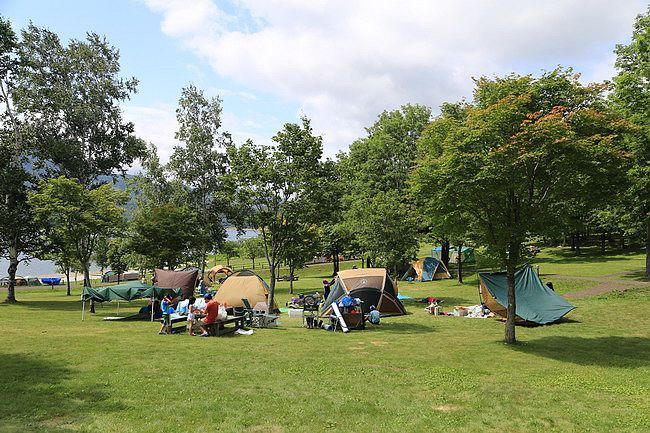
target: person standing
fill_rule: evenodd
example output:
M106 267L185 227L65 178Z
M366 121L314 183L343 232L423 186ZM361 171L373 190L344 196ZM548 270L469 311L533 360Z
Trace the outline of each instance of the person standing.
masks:
M188 309L187 322L187 327L188 333L190 336L194 336L193 328L194 322L195 324L196 314L194 304L196 300L197 299L193 296L192 295L189 299Z
M323 280L323 286L324 296L324 300L325 300L329 297L330 289L331 289L330 282L327 280Z

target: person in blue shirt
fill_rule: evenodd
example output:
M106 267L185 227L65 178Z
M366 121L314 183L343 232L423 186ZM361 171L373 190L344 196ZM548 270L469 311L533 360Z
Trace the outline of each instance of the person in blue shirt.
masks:
M380 324L380 312L376 309L374 305L370 307L370 311L367 316L367 320L374 325L376 325Z

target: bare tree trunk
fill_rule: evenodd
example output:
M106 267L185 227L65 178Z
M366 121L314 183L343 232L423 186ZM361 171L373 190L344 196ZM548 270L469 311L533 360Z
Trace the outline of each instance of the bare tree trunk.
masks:
M516 262L510 259L507 264L507 272L508 294L507 317L505 327L505 334L504 339L507 344L512 344L516 343L515 327L516 307L515 284L515 272Z
M645 278L650 281L650 215L649 213L646 217L646 261Z
M442 242L441 247L441 260L445 266L449 269L450 255L450 244L449 240L446 240Z
M606 249L606 244L605 246L606 240L606 235L604 231L601 235L600 242L601 240L600 250L603 254L604 253Z
M252 261L252 269L255 270L255 259L253 256Z
M270 284L268 302L268 311L271 312L273 308L274 303L276 280L276 268L275 263L269 263L270 279Z
M65 268L65 272L67 285L67 296L71 296L71 292L70 273L70 268L69 266Z
M290 289L290 294L293 294L293 282L294 270L294 266L292 262L289 266L289 271Z
M457 249L458 247L457 260L458 273L457 280L459 284L463 284L462 273L462 253L461 255L463 243L459 243Z
M576 235L577 234L573 233L571 235L571 251L575 251L576 249Z
M15 280L18 264L18 249L14 238L12 238L12 242L9 246L9 268L8 266L9 283L7 292L7 296L4 302L11 303L16 303L17 301L15 295L15 286L16 280Z
M581 253L581 244L580 246L581 241L581 237L580 233L577 233L576 236L575 247L575 251L577 255L580 255Z

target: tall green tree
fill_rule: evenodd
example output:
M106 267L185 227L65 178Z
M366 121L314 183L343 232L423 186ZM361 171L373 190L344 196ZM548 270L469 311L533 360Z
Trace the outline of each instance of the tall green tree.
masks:
M650 7L645 13L638 16L635 23L631 42L627 45L618 45L616 49L618 75L614 78L615 88L613 94L613 99L617 107L625 114L627 118L637 126L635 133L630 135L625 144L632 157L628 175L630 186L628 190L626 208L630 211L628 220L631 224L639 227L645 242L646 255L645 272L646 279L650 279Z
M221 117L222 111L221 100L217 98L206 98L202 90L197 89L194 84L182 89L176 114L179 128L175 136L184 145L175 147L168 166L172 174L186 186L192 209L196 211L199 224L196 239L198 243L199 261L202 274L204 273L207 253L217 248L224 242L226 235L223 223L229 213L230 196L224 178L228 168L226 148L232 144L231 135L221 130Z
M33 214L27 201L27 194L34 189L35 178L29 169L31 163L35 158L27 134L27 129L24 116L16 109L14 101L18 85L19 60L18 55L19 41L11 26L10 22L0 17L0 104L1 108L0 115L0 216L0 257L8 259L9 265L7 271L9 278L6 302L16 302L15 291L15 276L19 263L34 257L40 253L43 248L40 235L40 230L33 220Z
M616 150L620 137L620 125L617 118L608 111L603 95L605 87L601 85L582 86L571 70L557 69L539 77L510 75L502 78L481 78L476 81L473 105L467 108L466 118L453 126L453 133L446 134L437 145L443 149L439 156L425 159L415 171L413 182L422 184L422 190L430 192L436 200L430 211L453 215L459 208L472 210L462 214L463 222L479 244L486 246L508 272L508 299L505 338L506 343L515 343L515 318L516 306L514 273L523 256L524 242L531 235L541 235L561 232L574 199L595 188L608 192L608 183L620 175L622 154Z
M242 256L247 258L252 261L252 269L255 269L255 258L261 258L265 256L264 247L262 240L258 237L249 237L251 238L246 238L240 241L240 249Z
M346 209L345 220L349 230L354 236L368 258L378 262L394 271L404 262L410 259L417 246L417 234L414 230L414 222L411 216L415 213L410 196L408 181L410 171L416 162L418 138L430 120L431 112L430 108L419 105L405 105L399 110L382 113L374 124L367 129L368 136L354 142L350 147L348 154L339 155L340 170L343 175L347 193L343 199L342 209ZM392 220L377 218L378 207L390 212Z
M54 245L64 246L64 250L73 252L76 260L81 266L84 276L84 286L90 287L90 263L99 239L114 235L123 224L123 206L128 196L122 191L116 190L110 183L91 190L88 190L76 180L63 177L58 177L42 183L38 191L30 195L29 201L33 208L36 219L47 228L47 236Z
M119 283L122 274L127 271L129 266L128 257L127 240L123 237L115 237L108 242L108 247L106 253L107 261L111 270L117 274Z
M249 226L259 229L270 271L270 285L269 304L273 306L278 268L283 258L283 252L292 240L292 232L297 227L310 222L314 217L318 205L316 201L319 180L318 176L322 151L322 138L314 134L309 119L303 117L301 124L288 123L273 138L275 145L271 147L256 145L249 140L239 148L230 148L230 156L233 182L237 187L238 204L247 211L247 222Z
M17 110L24 116L28 130L28 135L39 156L35 164L41 171L52 177L61 175L78 181L87 188L105 181L100 176L111 176L117 172L123 172L137 158L141 157L145 149L144 143L135 137L133 123L123 121L121 105L136 91L137 79L120 77L119 51L96 33L88 33L85 41L71 39L67 45L62 45L57 34L30 24L23 32L19 50L19 66L14 100Z

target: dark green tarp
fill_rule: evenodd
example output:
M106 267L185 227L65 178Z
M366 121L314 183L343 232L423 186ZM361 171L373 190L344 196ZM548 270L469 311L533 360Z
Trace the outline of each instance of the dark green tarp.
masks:
M179 297L182 293L181 288L161 288L135 281L117 285L94 288L83 288L82 300L93 300L97 302L116 301L131 301L136 299L149 298L161 299L168 294L174 297Z
M529 265L526 265L515 272L516 315L525 321L541 324L547 324L557 321L576 307L557 294L542 282L537 274ZM479 276L485 286L495 300L504 307L508 307L507 296L508 288L506 272L495 272L491 273L481 272Z

